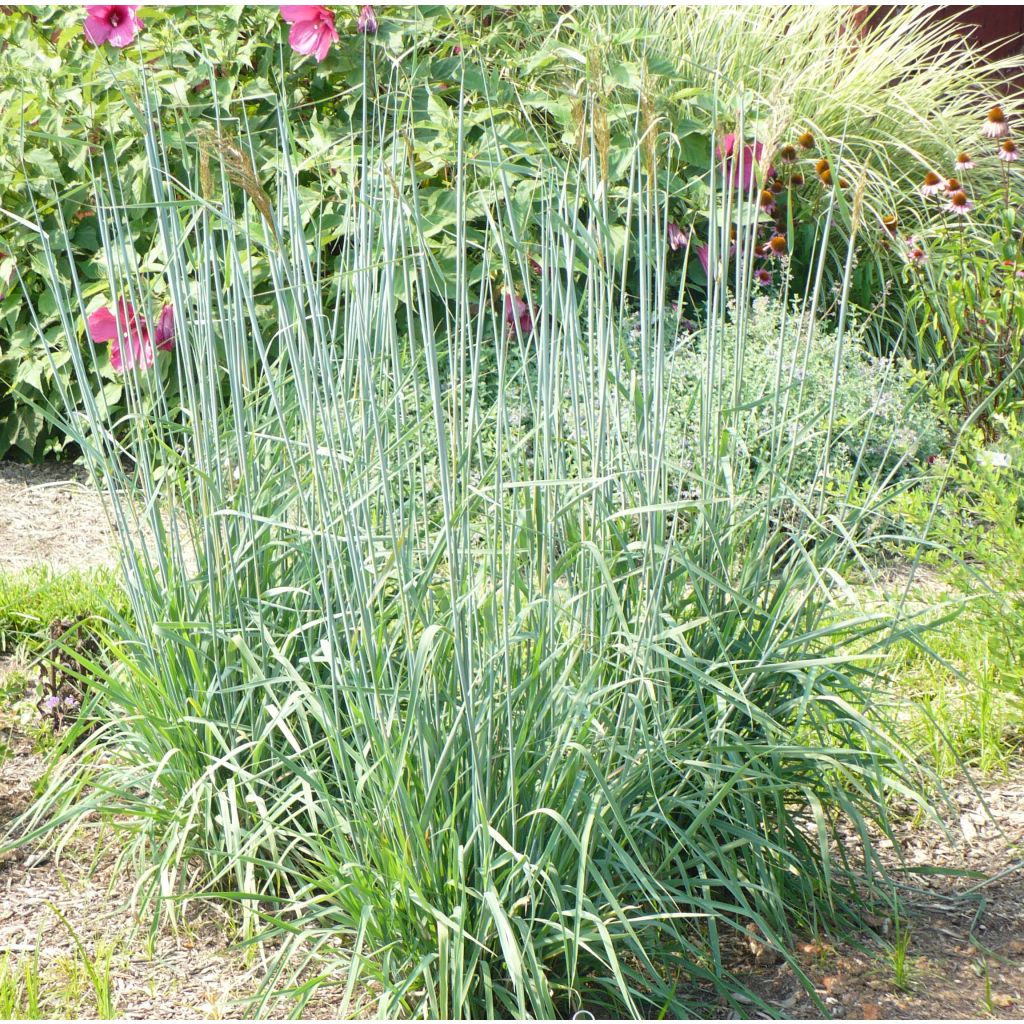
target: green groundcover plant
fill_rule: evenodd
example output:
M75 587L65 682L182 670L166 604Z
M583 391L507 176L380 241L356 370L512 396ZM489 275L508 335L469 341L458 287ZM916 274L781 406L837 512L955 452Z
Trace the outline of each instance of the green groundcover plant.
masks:
M707 203L713 169L742 181L763 222L788 236L790 252L805 279L825 216L833 211L823 277L829 287L841 277L854 190L862 187L864 212L849 290L851 303L871 312L872 346L916 345L917 331L904 331L903 281L883 223L894 215L910 230L917 213L914 186L928 168L947 165L991 101L1003 69L970 49L958 24L912 6L863 22L845 7L673 8L323 8L319 19L283 18L276 8L141 8L115 27L79 7L0 8L0 208L53 231L66 224L83 289L101 291L107 268L92 186L92 164L100 153L118 168L118 189L140 200L125 217L138 251L153 251L153 225L143 198L148 188L134 75L145 63L151 89L164 99L161 129L173 173L199 122L209 122L221 108L244 128L249 161L262 174L273 170L277 95L284 94L304 130L295 163L306 238L328 263L339 259L347 200L356 186L365 110L364 67L370 68L368 94L383 103L382 85L396 74L409 107L424 229L438 269L429 286L439 288L458 262L453 165L465 158L483 195L501 189L494 152L506 153L508 194L521 240L534 246L541 207L534 174L553 162L564 170L584 142L598 152L611 194L608 245L622 241L634 146L649 154L659 147L658 184L668 195L675 274L684 273L678 241L693 232L699 257L686 263L686 305L699 311L707 296L706 248L726 212ZM31 459L63 450L68 440L51 425L61 390L86 385L115 422L127 408L122 378L107 362L78 385L67 361L48 359L31 319L34 310L52 343L61 330L55 295L34 251L34 233L9 219L0 232L0 452ZM258 294L271 286L270 267L258 245L247 256ZM483 227L478 219L466 226L474 241ZM470 97L470 110L456 110L459 96ZM638 91L643 130L635 135ZM211 147L231 142L210 135ZM16 272L29 291L13 286Z
M338 150L352 169L327 261L304 197L302 166L316 130L280 95L275 122L250 135L243 110L220 106L183 147L163 130L181 111L147 76L132 81L141 142L116 160L101 146L92 165L100 261L76 253L73 222L23 219L55 308L56 327L30 302L32 325L52 364L72 368L58 421L113 497L130 616L112 615L105 656L89 664L88 702L19 841L104 819L120 823L143 905L167 915L190 892L228 902L245 937L275 940L274 966L256 1010L285 994L298 1009L315 989L336 988L342 1017L371 979L379 1014L454 1016L681 1015L753 998L730 970L729 943L752 928L787 956L793 931L824 928L888 892L867 824L886 830L890 795L919 800L919 766L889 728L888 699L871 668L916 627L887 611L843 610L843 575L885 498L888 459L850 448L833 385L827 406L797 371L819 361L815 323L828 310L834 375L847 366L849 288L831 297L821 283L842 198L830 192L808 277L780 252L774 360L752 306L761 216L741 182L709 178L708 222L722 203L728 214L706 240L708 302L692 395L694 453L682 472L667 448L678 409L668 382L685 303L684 269L696 246L671 247L672 196L657 173L672 141L645 150L643 93L633 95L633 144L616 194L600 150L603 92L587 94L577 155L519 163L517 146L460 91L453 96L452 262L439 260L418 147L417 91L396 62L377 105L364 98L359 130ZM745 351L749 348L776 383L759 395L758 459L746 449ZM538 211L527 246L513 195L529 179ZM837 464L860 483L856 501L831 487ZM116 358L118 396L89 384ZM496 141L488 163L471 145L479 126ZM855 851L838 837L849 820L863 840ZM140 217L156 228L150 247L136 242ZM859 428L867 438L878 410L864 408ZM849 230L862 223L863 203L854 199ZM323 28L299 36L320 47Z

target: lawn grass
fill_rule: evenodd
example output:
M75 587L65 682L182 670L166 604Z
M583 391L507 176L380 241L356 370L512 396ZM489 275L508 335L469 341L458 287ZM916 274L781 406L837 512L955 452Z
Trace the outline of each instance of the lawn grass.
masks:
M12 653L18 650L30 655L42 652L50 643L48 631L54 620L100 616L111 609L123 614L128 608L117 572L107 569L76 570L58 575L45 566L38 566L26 570L11 572L0 570L0 654Z
M929 638L929 645L936 657L909 642L901 647L890 672L908 701L906 724L908 741L913 748L927 752L927 759L941 776L950 777L969 767L984 774L1005 771L1024 751L1024 704L1020 683L1005 656L1009 633L1024 634L1024 624L1010 615L1000 615L994 605L967 601L960 615L937 628Z

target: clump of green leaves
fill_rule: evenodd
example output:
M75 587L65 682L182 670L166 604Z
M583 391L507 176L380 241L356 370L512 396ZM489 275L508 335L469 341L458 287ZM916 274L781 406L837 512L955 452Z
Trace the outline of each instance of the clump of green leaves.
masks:
M734 471L760 477L777 461L780 450L788 451L787 480L807 500L823 486L837 487L849 478L893 480L917 473L944 447L945 431L925 395L926 379L901 358L872 356L852 326L841 339L835 326L819 320L799 306L789 308L780 300L759 296L742 315L737 311L719 327L713 343L722 347L725 379L739 381L739 388L730 398L738 412L734 426L739 456ZM667 376L672 408L681 412L667 424L668 452L681 467L692 466L697 457L700 422L699 390L710 343L707 331L681 336ZM735 344L742 333L743 345Z

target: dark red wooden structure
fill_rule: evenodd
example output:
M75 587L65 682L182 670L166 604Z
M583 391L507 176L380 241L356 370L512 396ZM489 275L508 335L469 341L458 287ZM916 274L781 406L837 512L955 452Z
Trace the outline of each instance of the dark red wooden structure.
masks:
M1021 68L1024 72L1024 4L1013 3L1004 5L978 5L974 6L948 5L949 11L957 13L965 25L970 26L971 38L980 45L1001 42L996 52L999 57L1017 55L1021 57Z

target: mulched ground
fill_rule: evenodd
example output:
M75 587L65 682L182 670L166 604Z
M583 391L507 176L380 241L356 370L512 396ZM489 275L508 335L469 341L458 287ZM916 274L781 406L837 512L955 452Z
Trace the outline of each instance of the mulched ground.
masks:
M881 840L882 857L901 887L906 916L898 926L908 937L905 976L896 984L893 950L897 937L897 923L883 917L864 922L863 930L840 941L810 941L798 944L795 955L832 1017L868 1019L1024 1019L1024 762L1017 762L1003 776L973 783L965 778L946 787L953 806L944 811L946 832L936 824L917 822L908 815L896 823L897 845ZM745 975L759 993L788 1017L813 1019L821 1015L786 963L764 964L765 952L752 942L747 953L750 969ZM920 875L912 869L927 866L945 869L949 874Z
M39 565L47 565L57 572L116 566L117 561L106 509L103 501L92 488L82 472L66 465L53 463L36 466L0 461L0 570L16 571Z
M843 941L801 943L794 953L832 1016L868 1019L979 1018L1024 1019L1024 761L974 787L966 778L949 786L955 808L946 813L950 834L906 816L898 825L898 839L907 863L980 873L983 879L943 873L925 878L903 869L894 847L882 848L893 873L906 883L907 970L901 986L894 976L894 922L874 918ZM112 964L117 1012L125 1018L210 1019L245 1014L244 998L258 986L263 964L232 949L225 920L203 905L187 911L177 931L162 930L150 948L146 921L139 922L131 907L132 877L114 871L117 837L82 834L55 861L37 849L25 849L0 860L0 961L7 953L14 961L37 954L53 993L63 990L75 951L74 939L52 908L57 907L89 951L99 943L114 944ZM0 465L0 569L14 570L45 562L58 570L116 564L103 502L69 468ZM31 800L44 766L32 737L35 712L30 700L13 706L0 700L0 750L8 746L7 758L0 757L0 836ZM737 945L737 970L784 1017L815 1018L821 1015L790 969L753 941ZM303 1014L308 1019L333 1017L336 1005L326 993ZM86 991L77 1007L53 1006L62 1015L96 1015ZM0 659L0 694L13 661Z

